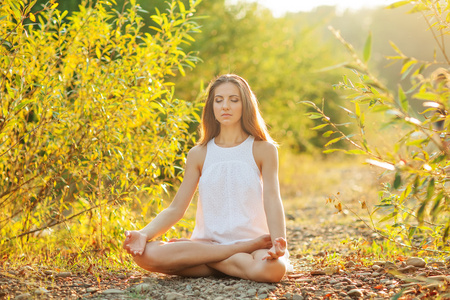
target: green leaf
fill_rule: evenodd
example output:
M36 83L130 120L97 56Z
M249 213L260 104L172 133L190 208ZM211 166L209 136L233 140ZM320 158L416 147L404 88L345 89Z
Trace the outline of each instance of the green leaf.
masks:
M348 154L363 155L368 154L364 151L359 149L355 149L351 150L348 150L347 152Z
M372 47L372 33L370 32L366 40L364 48L363 57L365 62L366 62L370 59Z
M431 199L434 193L435 189L435 180L436 179L432 178L429 183L427 190L426 201L427 199L427 201Z
M326 149L328 150L324 150L323 153L326 154L327 154L340 151L341 152L345 152L345 150L341 149Z
M406 96L401 86L399 85L398 91L398 95L399 103L403 110L406 112L408 111L408 101Z
M450 232L450 221L447 226L444 230L442 237L444 243L446 242L449 236Z
M311 119L317 119L322 118L322 114L313 112L308 113L304 114L306 115Z
M396 191L401 185L402 181L401 176L399 172L398 171L395 175L395 178L393 183L393 187Z
M393 212L384 217L380 220L379 219L379 223L381 223L389 220L395 217L398 213L399 212L394 211L396 212Z
M328 137L332 135L332 134L336 132L331 130L326 132L321 136L326 137Z
M15 111L19 111L20 110L27 105L32 102L33 102L33 99L28 99L26 100L25 100L20 103L15 107L14 108L13 110Z
M311 130L318 130L323 128L329 125L327 124L321 124L315 127L311 128Z
M331 140L326 144L325 145L324 147L326 147L335 143L341 140L343 138L342 136Z
M414 235L417 229L417 227L415 226L411 226L409 229L408 235L408 239L411 239Z
M417 218L420 224L424 223L423 222L425 210L427 203L427 201L424 201L419 208L417 212Z

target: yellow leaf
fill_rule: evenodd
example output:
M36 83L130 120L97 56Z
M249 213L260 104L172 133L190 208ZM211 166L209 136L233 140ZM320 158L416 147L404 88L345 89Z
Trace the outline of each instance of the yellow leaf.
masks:
M52 5L51 8L51 9L55 9L59 4L60 3L56 3Z
M36 21L35 15L32 13L30 13L29 16L30 20L34 22Z

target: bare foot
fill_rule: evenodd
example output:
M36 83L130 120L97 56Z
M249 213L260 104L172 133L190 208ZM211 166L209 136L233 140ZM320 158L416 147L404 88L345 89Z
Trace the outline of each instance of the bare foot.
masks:
M272 247L272 243L270 235L263 235L255 239L248 241L235 243L237 244L241 246L242 246L242 250L238 252L251 253L260 249L269 249Z
M138 231L126 231L125 234L126 237L124 241L123 247L127 252L133 256L140 255L142 255L145 249L145 247L147 243L147 236L146 236Z
M287 243L285 239L281 237L276 239L275 240L272 248L270 249L265 257L263 257L263 260L267 259L268 260L274 260L285 255L286 251Z

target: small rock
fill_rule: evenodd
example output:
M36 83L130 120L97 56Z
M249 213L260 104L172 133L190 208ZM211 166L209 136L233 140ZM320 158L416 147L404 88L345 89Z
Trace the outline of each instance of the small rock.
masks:
M326 275L325 271L321 270L312 270L311 273L311 275L315 275L313 276L320 275Z
M48 270L44 270L43 273L48 276L49 276L57 274L57 272L56 271Z
M312 282L313 280L309 278L299 278L294 280L297 282L304 282L309 283L307 282Z
M27 293L23 293L25 294L21 294L15 297L14 299L23 299L21 300L26 299L31 299L31 294Z
M284 297L288 300L291 300L293 296L291 293L287 293L285 295L284 293Z
M438 281L446 281L450 282L450 276L441 275L437 275L435 276L431 276L427 278L433 280Z
M247 295L251 297L255 296L257 292L257 290L255 289L248 289L247 291Z
M354 267L356 265L355 262L351 261L349 261L345 263L345 267L348 268Z
M387 269L397 269L397 265L396 267L395 263L388 261L386 261L384 265L384 268Z
M171 292L172 293L167 293L166 296L166 300L176 300L185 299L185 296L179 293Z
M72 275L71 272L61 272L57 274L56 273L56 277L60 277L64 278L73 276Z
M303 296L298 294L294 294L292 298L292 300L304 300L304 297Z
M426 262L421 258L415 257L411 257L406 260L406 264L411 266L420 267L418 268L424 267L426 266Z
M39 289L38 287L35 291L34 289L34 294L41 295L49 293L50 292L46 289L41 287Z
M258 297L260 299L266 299L267 298L267 294L259 294Z
M147 283L142 283L138 285L137 284L134 288L134 291L140 293L142 292L146 292L152 290L152 285L151 285Z
M348 297L349 296L352 297L363 297L363 293L362 290L358 289L353 289L347 292Z
M439 261L434 261L436 262L432 262L430 265L434 267L445 267L445 262Z
M86 289L86 292L89 293L93 293L99 290L97 289L99 288L92 287L90 287Z
M102 290L102 294L121 294L126 293L122 290L114 289L108 289L103 291Z
M403 268L399 268L398 271L402 273L412 273L416 271L417 269L416 267L412 265L409 265Z
M269 290L265 287L262 287L258 289L258 294L267 294Z
M372 264L372 268L375 272L376 271L381 269L381 266L374 264L373 266Z

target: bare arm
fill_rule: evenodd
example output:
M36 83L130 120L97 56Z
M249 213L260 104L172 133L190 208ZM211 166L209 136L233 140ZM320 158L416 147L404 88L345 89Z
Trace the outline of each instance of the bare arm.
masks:
M206 154L206 148L196 147L192 148L188 155L185 170L184 179L179 189L170 206L157 215L149 224L139 231L126 231L123 247L126 251L134 256L136 255L140 255L144 252L147 242L152 239L156 238L165 233L183 217L191 201L197 187L200 176L205 154Z
M254 151L255 159L261 171L263 182L263 198L265 211L270 234L271 236L273 247L269 250L267 255L262 259L276 259L279 257L284 255L287 245L286 239L285 216L279 188L278 171L278 155L276 147L272 144L267 142L258 142L258 143Z
M202 164L201 151L199 148L193 148L188 154L186 164L184 178L177 193L169 207L165 209L160 213L146 226L139 231L146 236L148 240L156 238L165 233L183 217L192 199L197 187L200 176L200 165Z
M286 238L285 219L284 210L279 189L278 170L278 155L276 147L270 143L265 143L263 149L261 149L265 154L262 159L261 167L263 182L263 194L264 204L269 230L273 241L277 238L281 237L285 239Z

